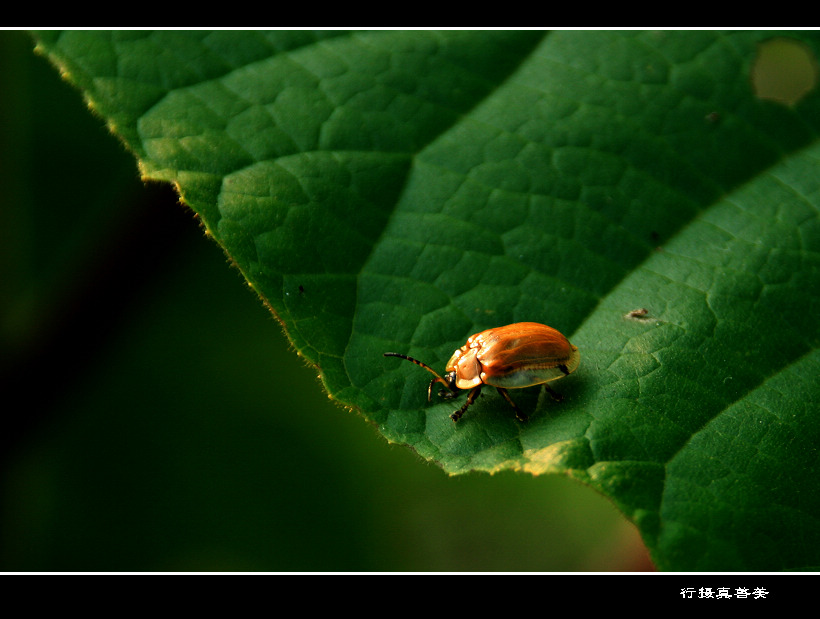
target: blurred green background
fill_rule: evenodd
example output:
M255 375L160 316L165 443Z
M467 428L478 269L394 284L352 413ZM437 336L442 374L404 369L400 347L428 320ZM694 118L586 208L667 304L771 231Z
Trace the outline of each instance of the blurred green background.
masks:
M652 569L636 531L605 498L566 478L509 474L449 477L405 448L388 445L362 418L329 402L314 374L291 349L280 327L168 187L142 184L132 158L45 60L32 54L33 42L25 32L3 31L0 35L0 374L3 388L1 569L5 571L628 571Z

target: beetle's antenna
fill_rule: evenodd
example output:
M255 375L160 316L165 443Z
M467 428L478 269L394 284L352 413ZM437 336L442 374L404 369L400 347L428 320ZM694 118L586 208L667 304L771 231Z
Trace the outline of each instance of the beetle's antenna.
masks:
M442 381L444 380L436 371L426 364L413 358L403 354L397 353L387 352L382 355L388 357L396 357L407 360L411 362L424 368L433 374Z
M426 364L406 355L398 353L387 352L382 354L383 356L392 357L397 357L411 362L431 372L436 378L431 381L428 390L428 402L430 401L431 397L432 388L435 383L439 382L445 386L450 393L453 393L446 380L439 375L436 371Z

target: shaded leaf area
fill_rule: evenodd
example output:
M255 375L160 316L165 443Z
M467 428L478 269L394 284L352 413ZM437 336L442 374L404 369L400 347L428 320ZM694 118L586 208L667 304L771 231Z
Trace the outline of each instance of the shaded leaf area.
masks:
M820 287L816 91L792 108L754 98L749 78L758 43L774 35L754 32L612 32L138 33L41 34L42 46L132 149L147 177L170 180L283 323L297 350L319 368L330 396L374 421L388 440L406 444L452 473L509 469L570 474L610 496L638 526L660 568L682 570L798 570L820 565L817 492L818 372L816 306ZM520 407L534 412L528 425L518 424L505 402L493 394L480 399L457 426L448 419L453 403L425 403L427 374L412 364L380 357L387 349L409 354L440 368L467 336L482 329L524 320L544 322L565 332L581 351L581 369L557 385L565 400L558 405L537 388L513 392ZM816 52L815 33L795 33ZM649 309L643 317L623 317L636 307Z

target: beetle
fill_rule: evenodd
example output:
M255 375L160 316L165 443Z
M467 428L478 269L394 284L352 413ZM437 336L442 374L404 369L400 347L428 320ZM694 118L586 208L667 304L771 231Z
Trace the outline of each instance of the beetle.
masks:
M567 376L576 370L580 361L580 354L576 346L572 345L565 336L552 327L532 322L522 322L489 329L470 336L465 345L455 351L446 366L443 377L426 364L404 354L387 352L383 356L402 358L422 367L435 375L428 386L428 403L431 399L432 387L439 382L446 388L439 391L439 396L448 400L457 397L462 390L470 390L464 405L449 416L456 423L475 401L484 385L494 386L502 397L511 405L519 421L525 422L529 419L512 400L506 390L543 384L554 399L560 400L561 396L550 388L546 383Z

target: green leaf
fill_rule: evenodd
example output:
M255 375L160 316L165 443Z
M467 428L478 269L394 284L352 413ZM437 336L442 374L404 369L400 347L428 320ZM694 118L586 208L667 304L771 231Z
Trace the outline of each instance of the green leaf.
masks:
M91 105L135 154L145 178L170 181L281 322L298 352L318 368L330 396L372 421L389 441L407 445L450 473L506 470L568 474L609 496L638 527L659 569L742 571L816 569L820 562L820 494L817 481L820 398L817 312L820 283L819 99L815 90L792 107L756 98L751 79L759 44L774 34L753 32L235 32L132 32L41 32L40 47L85 94ZM386 350L409 354L439 369L473 332L518 321L544 322L564 332L581 351L581 368L555 385L565 398L558 404L537 388L511 393L532 421L517 423L506 402L489 390L456 425L448 419L454 402L426 403L427 372L409 363L381 356ZM820 36L803 32L790 34L816 55Z

